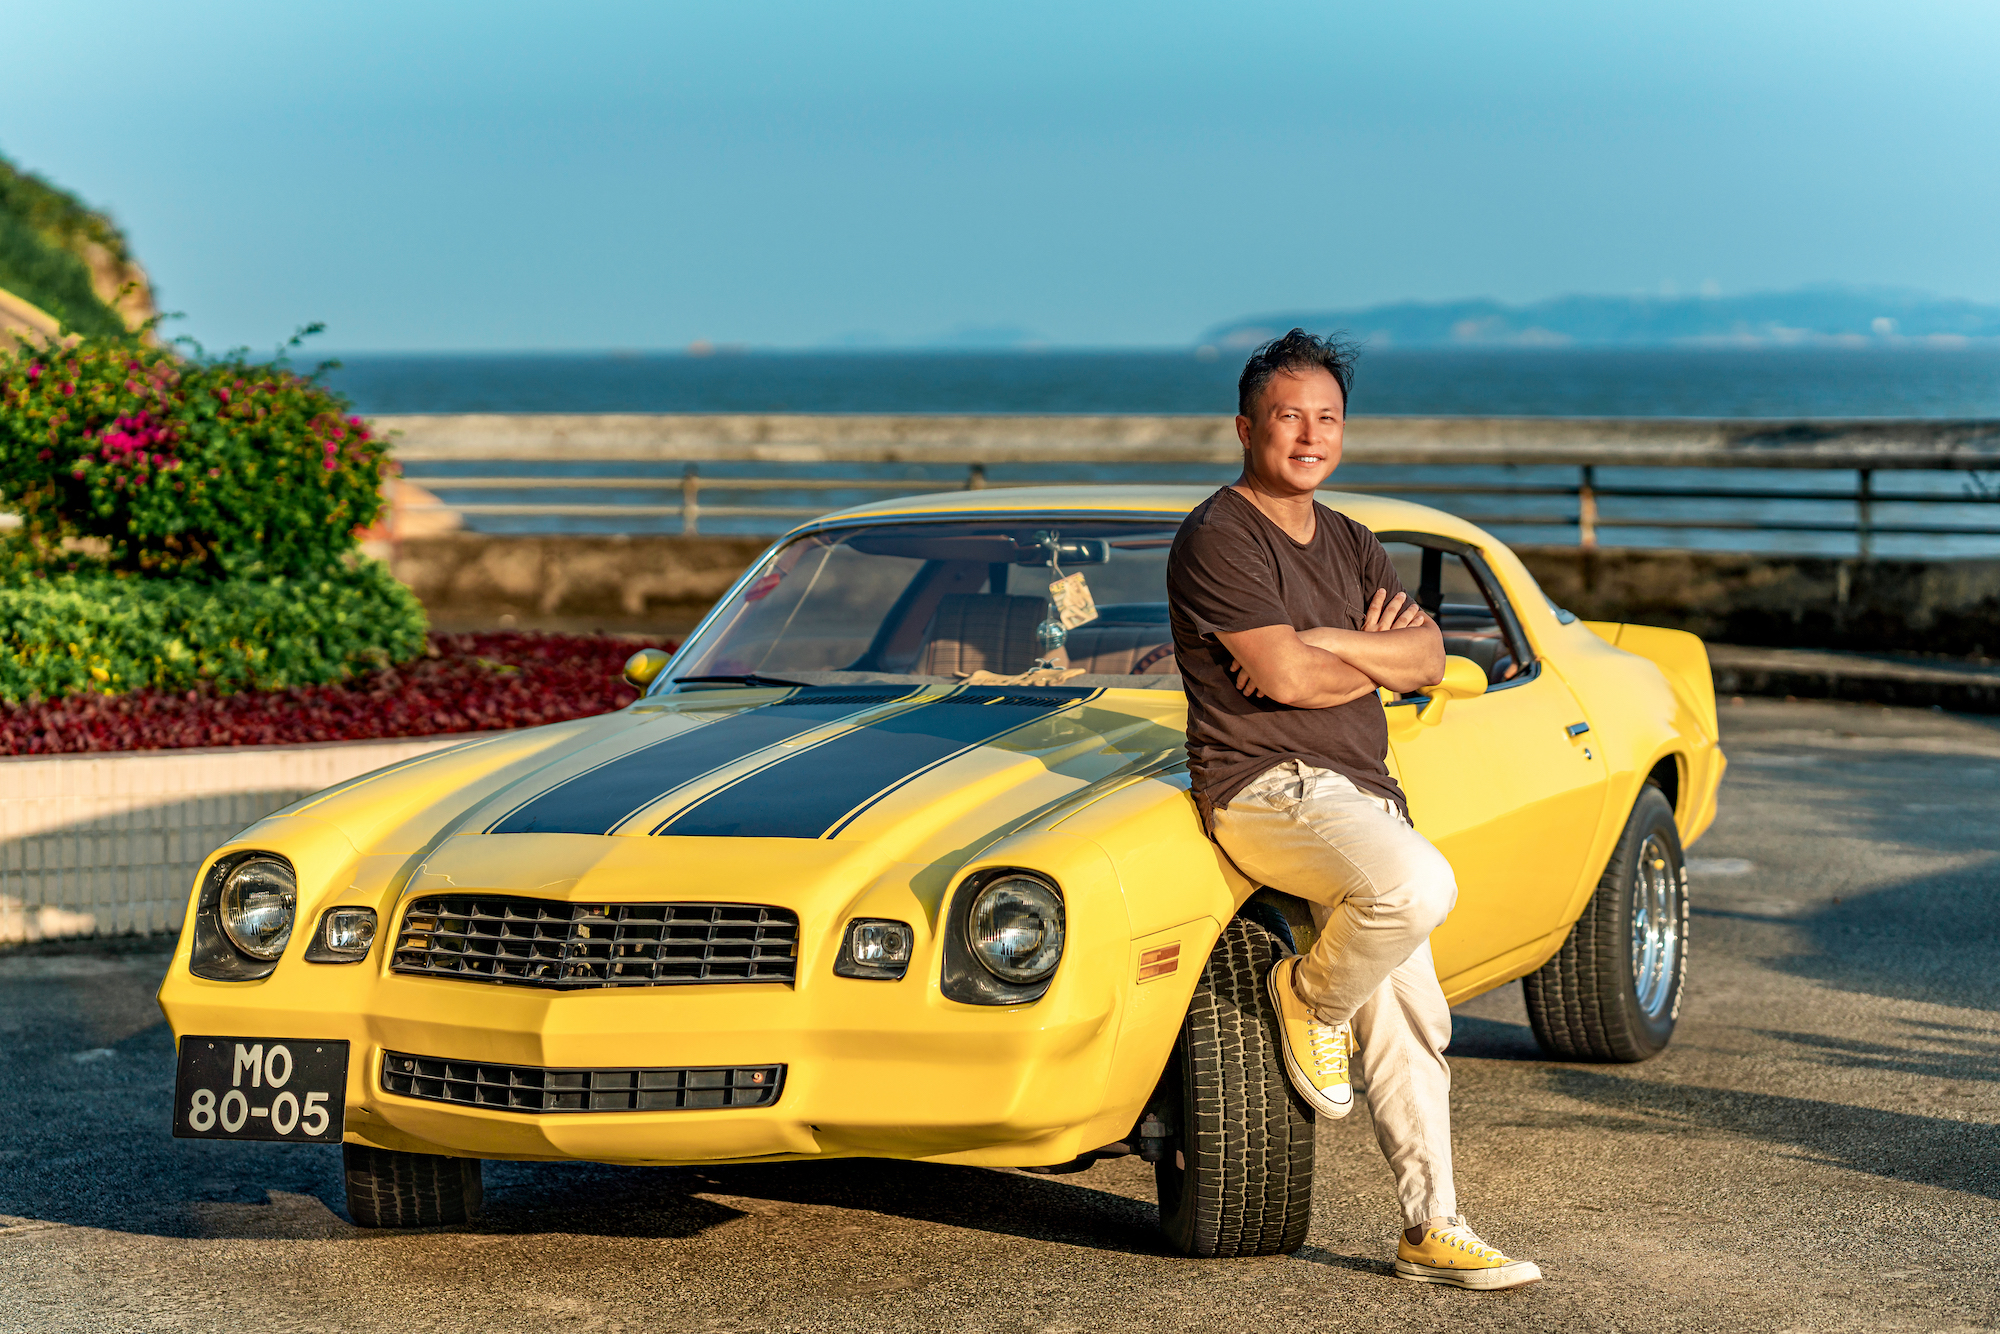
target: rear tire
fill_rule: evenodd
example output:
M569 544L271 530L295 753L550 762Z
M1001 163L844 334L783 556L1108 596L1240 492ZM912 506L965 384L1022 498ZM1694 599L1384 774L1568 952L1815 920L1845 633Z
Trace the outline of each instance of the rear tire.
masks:
M484 1204L480 1160L386 1150L351 1143L343 1145L347 1207L352 1221L360 1227L409 1228L444 1226L476 1221Z
M1229 1258L1287 1253L1304 1244L1311 1217L1314 1147L1314 1114L1292 1088L1283 1066L1278 1025L1263 982L1272 964L1286 952L1276 936L1262 926L1238 917L1230 922L1209 957L1153 1105L1168 1115L1173 1132L1155 1169L1162 1228L1174 1248L1193 1257Z
M1632 1063L1651 1059L1669 1044L1679 1013L1686 973L1688 903L1684 862L1671 805L1657 785L1645 784L1591 901L1557 954L1522 983L1533 1034L1546 1054L1559 1060Z

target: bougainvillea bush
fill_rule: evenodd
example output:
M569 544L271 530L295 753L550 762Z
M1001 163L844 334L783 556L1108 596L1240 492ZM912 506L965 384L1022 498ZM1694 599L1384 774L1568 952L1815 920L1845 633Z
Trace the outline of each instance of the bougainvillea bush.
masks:
M431 635L416 661L361 674L344 683L299 687L283 691L222 694L210 686L181 691L146 689L115 696L88 694L0 708L0 754L18 755L329 742L502 730L589 716L623 707L637 697L619 675L626 658L642 644L610 637L504 632L466 635Z
M332 390L279 364L189 361L132 340L100 338L61 351L24 345L0 362L0 494L22 521L17 539L27 557L43 568L205 579L318 575L350 558L355 530L371 524L379 513L386 447Z
M149 688L272 689L327 682L408 659L423 650L425 617L414 597L378 564L361 558L353 535L379 513L387 448L336 393L285 366L235 359L189 360L130 338L104 337L60 348L24 345L0 356L0 506L20 519L0 544L0 701L15 703L82 692L113 693Z

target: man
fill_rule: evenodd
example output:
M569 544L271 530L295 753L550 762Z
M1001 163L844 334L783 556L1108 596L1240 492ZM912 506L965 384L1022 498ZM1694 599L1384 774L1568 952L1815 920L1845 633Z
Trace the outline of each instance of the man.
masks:
M1188 694L1188 749L1197 801L1210 834L1248 878L1311 902L1319 935L1307 956L1282 958L1268 977L1288 1072L1298 1093L1323 1116L1344 1117L1352 1107L1347 1058L1357 1048L1378 1141L1396 1178L1405 1226L1394 1271L1402 1278L1485 1290L1538 1281L1540 1269L1485 1246L1458 1215L1449 1143L1449 1010L1436 977L1428 937L1452 908L1457 891L1450 864L1410 823L1405 797L1386 767L1387 727L1379 686L1400 694L1440 681L1446 660L1441 632L1405 593L1382 546L1366 528L1313 500L1340 460L1352 357L1336 345L1296 329L1253 353L1240 378L1237 430L1244 449L1242 475L1189 514L1169 553L1168 588L1176 656Z

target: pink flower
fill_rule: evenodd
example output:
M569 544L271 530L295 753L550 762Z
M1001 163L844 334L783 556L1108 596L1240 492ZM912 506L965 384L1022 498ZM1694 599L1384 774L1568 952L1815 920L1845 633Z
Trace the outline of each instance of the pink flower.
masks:
M42 369L38 363L31 363L28 372L28 377L31 382L37 381L42 374Z
M62 390L64 396L73 396L75 388L74 383L63 383Z
M47 461L51 459L53 455L53 451L49 449L42 449L38 455L38 460L43 461Z

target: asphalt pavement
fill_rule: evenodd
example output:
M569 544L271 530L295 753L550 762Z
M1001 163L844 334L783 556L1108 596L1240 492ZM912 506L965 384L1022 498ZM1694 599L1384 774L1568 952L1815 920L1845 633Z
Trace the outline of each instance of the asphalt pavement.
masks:
M1987 719L1867 706L1752 699L1722 707L1731 768L1716 829L1691 851L1695 909L1689 995L1672 1048L1644 1066L1588 1066L1540 1060L1514 985L1460 1007L1452 1052L1462 1208L1491 1243L1541 1262L1548 1281L1513 1293L1477 1294L1402 1283L1391 1276L1394 1197L1364 1114L1320 1125L1316 1217L1307 1247L1290 1257L1202 1263L1167 1254L1156 1237L1150 1169L1127 1158L1069 1177L860 1160L699 1170L488 1164L486 1217L479 1225L431 1233L364 1232L344 1220L336 1149L173 1141L168 1132L172 1044L151 997L166 958L162 949L0 955L0 1331L837 1330L1956 1330L2000 1328L2000 821L2000 728Z

